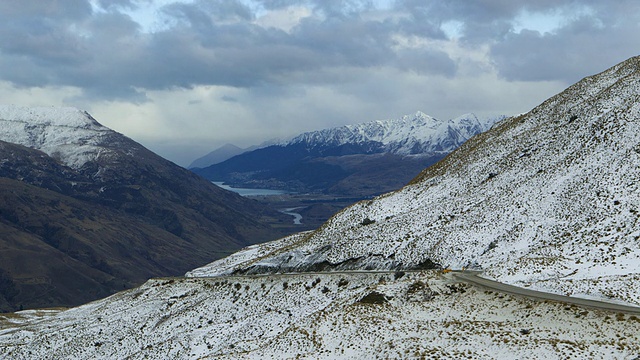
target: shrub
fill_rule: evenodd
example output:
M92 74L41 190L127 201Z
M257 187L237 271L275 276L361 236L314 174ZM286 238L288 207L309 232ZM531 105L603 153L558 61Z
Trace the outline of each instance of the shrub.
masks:
M375 220L371 220L371 219L367 217L367 218L364 219L361 223L361 225L365 226L375 223Z

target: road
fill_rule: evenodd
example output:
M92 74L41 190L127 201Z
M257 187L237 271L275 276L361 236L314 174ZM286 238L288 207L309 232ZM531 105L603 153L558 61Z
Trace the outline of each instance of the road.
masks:
M623 304L561 295L528 289L506 284L480 277L480 271L453 271L449 273L454 279L500 292L540 300L547 300L571 304L583 307L591 308L615 312L620 312L640 315L640 306L628 305ZM380 270L354 270L350 271L322 272L285 273L277 274L241 275L234 275L230 277L254 277L275 276L316 275L330 275L371 273L380 274L394 274L398 271ZM425 270L405 270L402 272L421 272Z
M456 272L451 272L452 276L458 280L490 289L500 292L521 296L534 299L555 301L585 307L616 312L621 312L633 314L640 314L640 307L631 305L627 305L602 301L573 297L538 291L528 289L505 284L480 277L478 272L466 271Z

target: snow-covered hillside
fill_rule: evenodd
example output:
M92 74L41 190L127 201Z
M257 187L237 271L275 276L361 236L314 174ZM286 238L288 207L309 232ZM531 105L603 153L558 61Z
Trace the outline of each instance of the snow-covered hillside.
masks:
M421 112L411 115L406 115L399 119L379 120L353 125L349 125L301 134L288 141L278 144L282 146L293 145L303 143L307 148L328 147L335 147L347 144L355 144L378 143L380 147L379 151L403 155L431 153L449 153L474 135L487 130L496 122L504 117L487 118L481 120L473 114L466 114L455 119L444 121L436 119Z
M93 161L109 152L108 148L115 135L123 136L100 124L86 112L70 107L23 107L8 105L0 105L0 140L21 145L40 150L73 168L79 168L89 161Z
M195 272L199 274L227 272L271 272L334 267L410 268L431 261L443 267L475 267L485 270L485 275L503 282L577 296L594 296L640 304L640 127L640 58L632 58L600 74L586 78L524 115L507 119L489 131L473 138L441 162L426 170L409 185L397 192L355 205L336 215L317 231L284 247L231 266L216 263Z
M632 359L640 353L640 322L636 316L622 313L615 314L552 302L537 301L499 293L457 282L449 276L427 271L414 273L348 273L151 280L140 287L67 311L26 311L0 317L0 357L10 359L211 359L370 359L375 358L420 359L586 359Z

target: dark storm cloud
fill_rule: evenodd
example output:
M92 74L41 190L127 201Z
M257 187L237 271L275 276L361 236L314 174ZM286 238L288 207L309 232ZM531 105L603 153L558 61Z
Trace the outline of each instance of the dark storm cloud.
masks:
M312 17L304 20L290 33L274 28L264 28L252 23L254 15L248 7L237 1L213 0L171 4L164 7L161 12L175 24L166 30L153 33L142 33L139 26L116 6L103 6L103 12L91 13L88 3L77 0L57 3L57 7L44 11L34 6L14 5L17 21L2 26L3 38L14 40L1 43L3 67L8 68L21 64L21 70L2 77L20 86L69 85L82 87L87 95L109 98L127 98L137 94L138 89L166 89L206 84L251 87L269 83L284 84L292 77L300 81L317 77L304 75L334 67L355 67L398 66L420 72L425 71L433 72L443 68L450 74L452 61L445 66L447 54L434 51L412 54L408 50L399 55L391 49L394 43L391 38L396 28L394 23L362 20L357 13L372 6L367 1L319 1L312 5L324 14L322 18ZM118 6L133 7L137 3L119 0ZM70 16L65 10L73 7L78 14ZM420 55L426 55L424 64L420 64ZM278 5L265 3L269 8Z
M36 63L52 64L58 62L66 63L73 60L78 53L82 51L82 44L75 36L69 33L67 29L69 25L75 22L80 22L92 15L91 7L83 0L68 0L45 2L34 0L26 0L24 1L8 1L0 2L0 54L18 56Z
M417 74L440 75L451 78L457 76L457 64L443 49L426 46L398 46L397 36L446 41L447 37L441 26L451 20L461 23L461 46L489 45L491 60L500 75L509 80L550 80L573 81L576 76L602 69L637 52L640 8L634 1L622 1L612 4L593 1L513 1L509 0L451 1L404 0L394 2L393 8L368 16L375 11L373 1L357 0L255 0L256 8L271 10L299 4L312 9L313 15L303 19L289 31L259 26L255 21L258 14L243 2L230 0L199 0L192 3L175 3L163 7L159 15L168 26L154 32L145 32L137 22L126 14L126 10L147 6L150 0L96 1L101 11L93 11L87 0L67 0L53 1L25 0L0 2L0 78L17 86L69 85L81 88L87 97L144 101L144 91L192 87L198 85L221 85L246 88L339 82L348 77L349 69L373 69L388 67ZM513 19L524 11L547 13L555 11L568 14L588 9L584 15L571 18L552 34L514 30Z

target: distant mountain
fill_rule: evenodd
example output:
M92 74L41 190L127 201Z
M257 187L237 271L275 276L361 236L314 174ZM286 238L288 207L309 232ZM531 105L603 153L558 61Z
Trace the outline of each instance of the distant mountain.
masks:
M224 181L235 186L273 188L304 192L308 191L347 195L372 195L396 189L408 181L421 170L439 160L474 135L486 130L501 118L478 119L475 115L469 114L445 122L418 112L412 116L405 116L401 119L373 121L356 125L351 125L305 133L283 142L241 154L218 164L193 171L213 181Z
M206 167L215 164L219 163L239 154L245 152L245 150L236 146L232 144L226 144L211 152L206 155L195 160L188 166L189 169Z
M284 272L326 269L402 269L426 267L460 268L467 267L484 270L484 275L506 283L570 295L585 295L640 304L640 144L640 57L635 57L597 75L586 78L525 114L507 119L483 134L474 137L437 164L425 170L407 186L396 192L354 205L337 214L318 230L287 246L268 245L271 253L253 248L250 253L261 253L258 257L246 257L241 253L237 255L238 263L228 257L221 263L211 265L210 271L197 271L198 276L232 272Z
M388 153L400 155L410 155L440 153L449 153L458 147L472 136L488 129L497 120L492 118L481 121L473 114L469 114L447 121L439 120L417 111L413 116L406 115L400 119L380 120L353 125L349 125L317 131L304 133L278 145L285 147L301 144L311 153L317 152L321 155L346 155L351 151L358 153ZM345 151L336 153L336 148ZM354 150L358 147L363 150Z
M0 205L0 249L0 279L0 309L7 310L21 307L73 305L88 301L137 284L152 276L175 275L252 243L273 239L282 234L273 230L267 223L288 220L285 216L235 194L221 189L192 173L154 154L137 143L101 125L87 113L71 108L26 108L10 106L0 106Z

